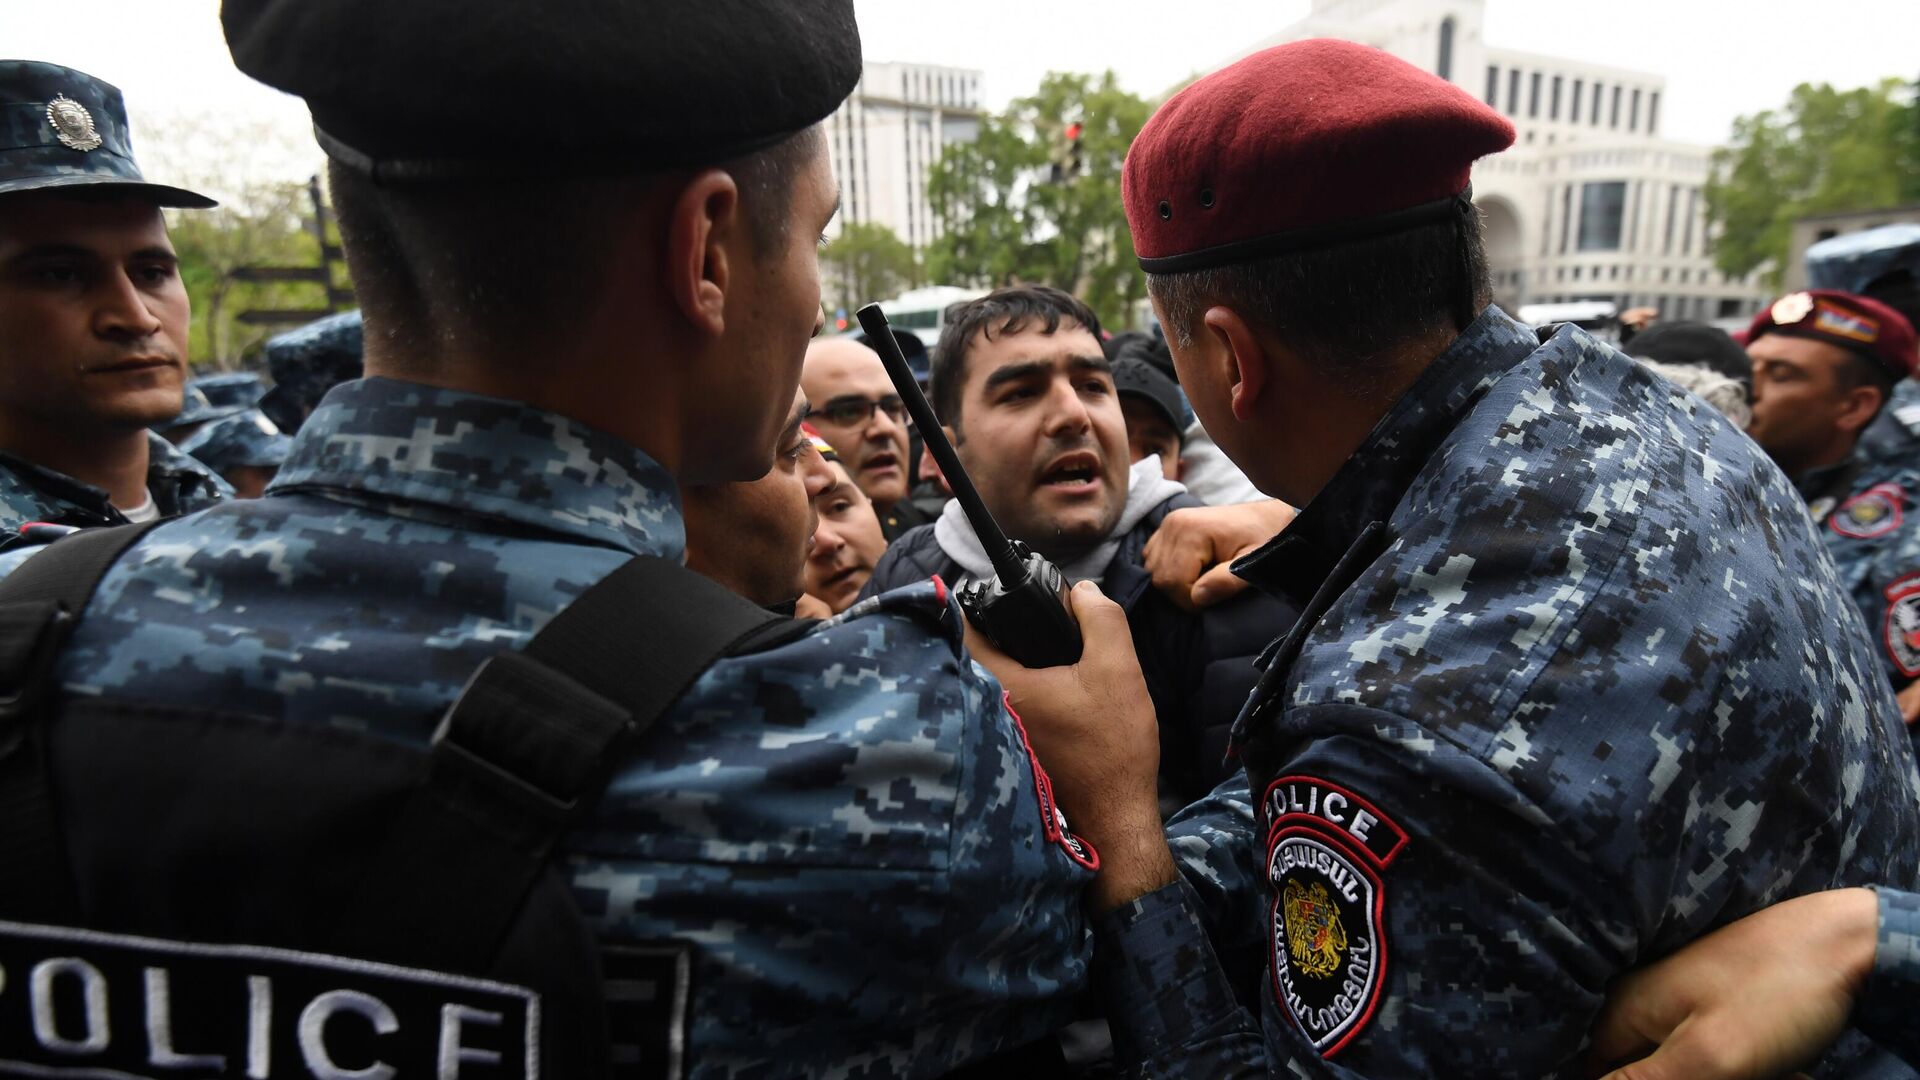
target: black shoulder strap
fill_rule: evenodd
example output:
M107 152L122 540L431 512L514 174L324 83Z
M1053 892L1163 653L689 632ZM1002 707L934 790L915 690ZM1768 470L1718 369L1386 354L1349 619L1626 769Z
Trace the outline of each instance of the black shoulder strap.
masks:
M17 920L57 920L75 910L74 887L60 834L49 771L48 746L49 703L54 660L111 564L159 522L82 531L59 540L27 559L0 583L0 868L0 911Z
M520 652L498 654L481 666L444 718L434 739L429 776L389 832L337 926L342 951L431 967L461 969L492 953L577 812L596 801L615 767L619 750L658 719L715 660L741 647L763 647L792 636L807 625L772 614L674 562L642 555L591 587L561 612Z

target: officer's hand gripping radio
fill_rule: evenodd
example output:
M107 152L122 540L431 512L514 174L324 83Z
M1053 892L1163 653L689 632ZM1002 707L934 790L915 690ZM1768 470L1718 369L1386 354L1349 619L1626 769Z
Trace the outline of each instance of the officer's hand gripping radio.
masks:
M992 579L963 583L955 592L966 617L1000 650L1030 669L1077 663L1083 650L1079 627L1065 603L1066 578L1056 566L1024 544L1007 538L982 502L917 383L878 303L859 309L857 317L868 338L868 344L878 352L897 391L996 570Z

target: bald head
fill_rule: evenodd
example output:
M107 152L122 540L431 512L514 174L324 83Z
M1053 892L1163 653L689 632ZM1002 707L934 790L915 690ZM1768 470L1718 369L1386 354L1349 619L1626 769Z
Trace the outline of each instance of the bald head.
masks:
M882 514L906 497L911 483L905 411L877 352L847 336L816 339L808 347L800 385L812 407L811 422L840 455L856 483Z

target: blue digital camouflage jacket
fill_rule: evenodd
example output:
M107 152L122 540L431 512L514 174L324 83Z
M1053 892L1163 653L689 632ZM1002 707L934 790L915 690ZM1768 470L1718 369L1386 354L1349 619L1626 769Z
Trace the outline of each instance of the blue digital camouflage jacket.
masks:
M1708 406L1571 326L1540 336L1490 308L1418 380L1282 536L1238 567L1243 575L1304 605L1301 623L1262 658L1267 673L1237 725L1251 779L1232 780L1170 823L1170 837L1237 991L1259 1005L1272 1054L1297 1076L1579 1076L1586 1035L1611 977L1780 898L1846 884L1912 885L1920 865L1920 780L1888 686L1797 492L1756 446ZM1828 1072L1862 1067L1878 1052L1855 1033L1826 1060Z
M0 547L12 539L23 524L38 522L86 527L121 524L127 520L110 502L106 491L10 454L0 453ZM232 489L221 477L156 434L148 433L149 459L147 486L161 515L172 516L206 508L232 497Z
M1077 1016L1093 944L1080 902L1094 857L1067 832L996 682L965 656L957 604L929 582L861 605L788 645L714 664L619 767L603 801L571 838L566 855L577 898L606 941L690 944L692 999L684 1033L692 1074L923 1076L1040 1038ZM265 499L230 503L159 526L114 566L64 654L57 674L69 693L133 697L155 706L205 705L422 745L471 673L493 652L520 647L570 600L638 552L678 558L684 535L672 478L629 444L559 416L514 403L370 378L336 387L306 425ZM1137 924L1153 940L1128 963L1124 945L1111 950L1119 977L1157 978L1196 1001L1205 1039L1218 1044L1232 1009L1207 1005L1205 978L1166 970L1199 937L1176 886L1104 921L1119 936ZM1141 1021L1149 1054L1178 1052L1159 1012Z
M1920 442L1909 441L1904 451L1888 446L1872 452L1864 444L1843 462L1796 478L1835 565L1842 585L1862 618L1880 665L1894 688L1904 688L1920 676Z

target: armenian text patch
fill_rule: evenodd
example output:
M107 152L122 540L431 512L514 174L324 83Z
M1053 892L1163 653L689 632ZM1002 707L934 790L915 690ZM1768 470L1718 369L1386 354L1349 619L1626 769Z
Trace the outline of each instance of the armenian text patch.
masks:
M1406 833L1373 804L1341 786L1312 777L1288 776L1271 782L1261 800L1268 829L1266 870L1273 897L1270 912L1272 982L1276 1000L1322 1057L1331 1057L1357 1036L1374 1014L1385 986L1387 950L1384 915L1385 889L1381 873L1409 842Z

